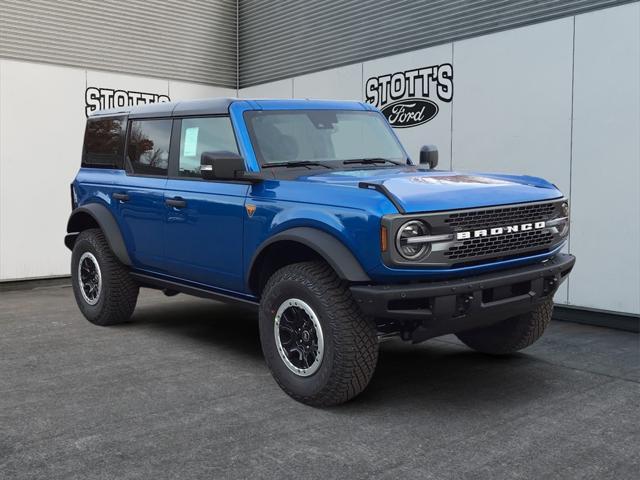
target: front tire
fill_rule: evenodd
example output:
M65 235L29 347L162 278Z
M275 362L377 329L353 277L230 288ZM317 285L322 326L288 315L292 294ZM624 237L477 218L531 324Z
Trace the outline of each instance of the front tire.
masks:
M493 325L456 334L461 341L474 350L484 353L496 355L502 355L514 353L531 345L541 337L552 318L553 306L552 300L548 300L531 312L509 318Z
M275 380L286 393L298 401L315 406L332 406L348 401L364 390L373 375L378 357L377 332L373 320L364 316L353 299L347 285L341 281L330 267L322 262L304 262L286 266L274 273L265 286L261 301L259 318L261 343L266 362Z
M74 245L71 262L72 285L77 304L83 314L91 323L102 326L115 325L129 320L135 308L139 291L139 287L131 277L127 269L114 255L100 229L88 229L80 233Z

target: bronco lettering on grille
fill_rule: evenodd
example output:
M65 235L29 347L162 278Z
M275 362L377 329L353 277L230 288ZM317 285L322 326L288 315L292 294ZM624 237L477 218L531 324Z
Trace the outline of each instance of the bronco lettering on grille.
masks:
M522 232L533 230L543 229L546 225L545 220L532 223L527 223L516 225L511 225L503 227L496 227L488 229L481 229L472 231L456 232L456 240L464 240L474 238L476 238Z

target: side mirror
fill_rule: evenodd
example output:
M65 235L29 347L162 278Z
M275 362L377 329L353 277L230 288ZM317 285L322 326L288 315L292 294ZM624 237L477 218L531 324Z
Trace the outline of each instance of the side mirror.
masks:
M428 165L430 169L435 169L438 164L438 151L436 146L432 145L424 145L420 150L419 163L422 165Z
M239 155L235 153L227 151L216 151L214 152L204 152L201 156L201 167L200 172L203 179L212 180L234 180L241 179L245 170L245 166L244 159Z

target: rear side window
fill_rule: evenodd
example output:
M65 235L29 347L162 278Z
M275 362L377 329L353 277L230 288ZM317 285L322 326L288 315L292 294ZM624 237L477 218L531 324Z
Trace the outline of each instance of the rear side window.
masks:
M127 146L127 158L130 168L134 174L151 175L159 176L167 175L172 121L173 120L141 120L131 121L130 124Z
M85 132L82 166L87 167L112 168L123 168L124 146L124 132L126 121L125 117L112 117L110 118L88 119Z

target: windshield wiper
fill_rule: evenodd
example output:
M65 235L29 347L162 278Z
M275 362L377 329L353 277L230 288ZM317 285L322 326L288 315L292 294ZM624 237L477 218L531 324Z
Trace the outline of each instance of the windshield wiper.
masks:
M405 163L383 158L364 158L360 159L353 159L345 160L341 163L345 164L379 164L390 163L396 165L405 165Z
M308 161L306 160L304 161L279 162L266 163L262 165L262 168L282 167L293 168L291 167L312 166L321 166L330 169L334 168L321 162L313 161Z

